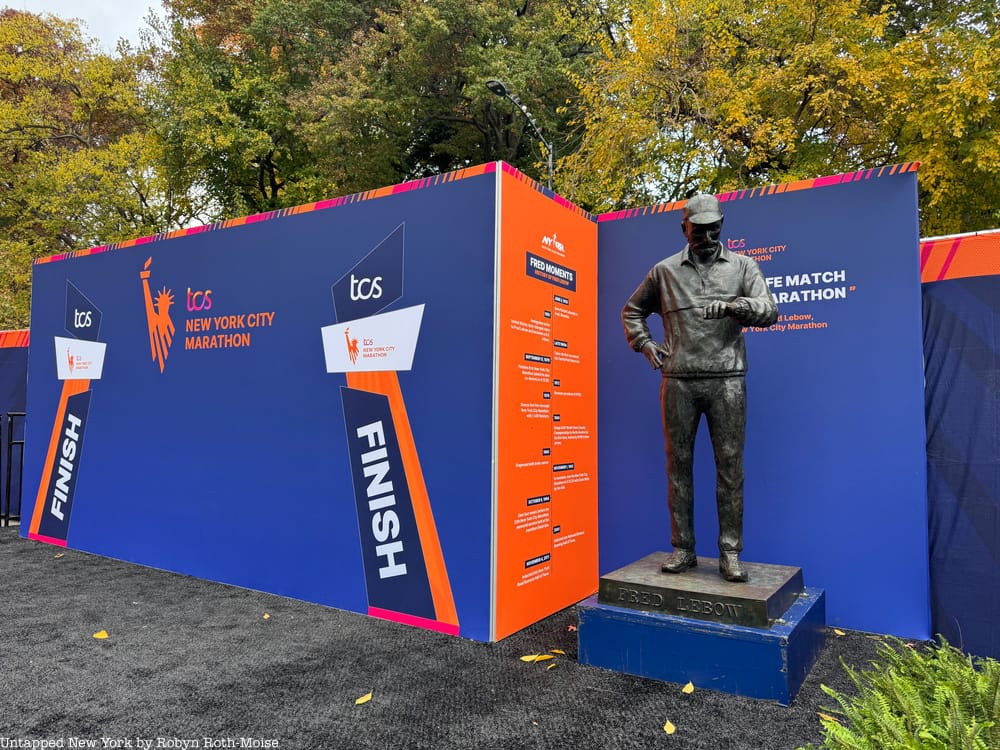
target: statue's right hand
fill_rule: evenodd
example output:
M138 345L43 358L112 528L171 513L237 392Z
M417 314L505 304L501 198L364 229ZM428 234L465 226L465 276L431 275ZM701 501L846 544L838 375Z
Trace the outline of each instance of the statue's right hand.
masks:
M661 369L664 363L663 353L660 347L653 341L648 341L643 347L642 352L653 368L654 369Z

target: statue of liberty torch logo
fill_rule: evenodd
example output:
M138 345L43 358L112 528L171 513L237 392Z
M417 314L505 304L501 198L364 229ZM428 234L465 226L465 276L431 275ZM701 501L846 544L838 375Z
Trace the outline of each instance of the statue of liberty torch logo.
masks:
M345 328L344 333L349 357L352 364L356 364L359 353L359 347L357 338L352 339L349 334L349 328Z
M145 262L144 269L139 273L142 280L148 329L151 349L152 359L157 362L162 374L175 329L168 312L173 300L172 292L165 287L158 293L154 304L149 285L150 269L152 261L151 257Z

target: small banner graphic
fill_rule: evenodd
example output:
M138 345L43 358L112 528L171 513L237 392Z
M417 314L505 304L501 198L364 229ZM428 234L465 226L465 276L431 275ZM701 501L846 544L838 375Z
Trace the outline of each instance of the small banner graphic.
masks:
M575 292L577 287L577 278L574 270L561 265L530 252L526 252L525 257L525 269L528 276L565 289L569 291Z
M343 387L341 391L349 448L369 606L433 621L436 615L420 538L400 448L388 398L384 395Z
M67 280L66 285L65 330L73 337L77 339L92 341L98 340L102 316L101 311L71 282Z
M65 546L82 451L83 441L90 405L89 380L66 380L64 390L47 459L29 534L29 538Z
M385 371L407 371L411 369L423 315L424 305L410 307L357 320L325 326L321 329L327 373L337 373Z
M54 336L57 372L58 380L99 380L102 374L106 348L106 344L95 341L81 340Z
M374 315L402 297L403 292L404 224L400 225L331 287L337 319L341 321L353 320Z

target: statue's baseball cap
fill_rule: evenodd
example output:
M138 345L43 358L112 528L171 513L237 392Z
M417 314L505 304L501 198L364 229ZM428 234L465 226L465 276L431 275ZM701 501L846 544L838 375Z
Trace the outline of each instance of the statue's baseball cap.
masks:
M684 218L695 224L708 224L722 220L723 215L720 209L719 202L715 196L707 194L697 194L690 198L684 208Z

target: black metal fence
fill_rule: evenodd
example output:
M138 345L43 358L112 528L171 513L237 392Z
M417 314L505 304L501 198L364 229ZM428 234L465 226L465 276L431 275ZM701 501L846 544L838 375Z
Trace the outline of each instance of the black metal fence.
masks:
M22 494L22 476L24 452L24 434L25 412L9 412L5 414L0 413L0 525L10 526L12 522L20 522Z

